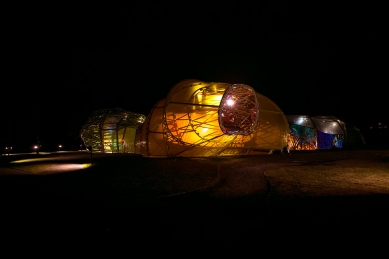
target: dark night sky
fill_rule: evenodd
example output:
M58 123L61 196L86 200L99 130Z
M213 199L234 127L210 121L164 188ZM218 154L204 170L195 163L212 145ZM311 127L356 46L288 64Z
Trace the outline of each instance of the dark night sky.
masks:
M173 85L183 79L194 78L208 82L242 83L250 85L258 92L270 98L287 114L332 115L359 125L387 117L387 79L383 72L388 56L383 7L370 4L358 5L326 2L320 3L281 1L210 1L205 3L180 1L143 1L124 5L108 4L53 6L10 6L7 18L3 24L6 28L3 39L6 46L3 50L5 65L1 100L3 120L1 130L7 141L20 135L23 131L51 139L77 135L83 123L94 110L109 108L119 108L147 115L155 103L166 96Z

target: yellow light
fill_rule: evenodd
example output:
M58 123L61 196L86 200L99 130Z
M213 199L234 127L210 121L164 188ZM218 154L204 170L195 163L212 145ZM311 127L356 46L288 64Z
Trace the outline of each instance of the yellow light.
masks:
M216 100L220 101L222 99L222 95L220 93L219 95L215 95L214 98Z
M83 169L91 167L93 165L90 163L86 163L88 164L82 164L82 167Z
M200 104L201 103L203 99L203 95L202 92L199 92L197 96L197 100Z

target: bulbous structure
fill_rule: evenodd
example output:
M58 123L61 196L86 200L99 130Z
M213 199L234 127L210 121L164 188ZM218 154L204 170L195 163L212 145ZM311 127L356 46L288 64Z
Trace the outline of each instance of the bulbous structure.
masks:
M120 108L113 109L104 109L93 112L81 129L80 135L86 147L88 147L92 150L107 153L139 153L139 151L135 145L137 143L136 139L139 126L143 124L146 118L146 115L126 111Z
M224 156L248 154L255 151L268 151L276 149L282 149L286 144L289 128L288 123L283 113L277 105L268 98L258 93L250 86L243 84L233 84L213 82L205 82L194 79L187 79L178 83L171 89L166 98L157 102L140 128L139 146L142 155L152 157L160 157L183 156L187 157L208 156Z

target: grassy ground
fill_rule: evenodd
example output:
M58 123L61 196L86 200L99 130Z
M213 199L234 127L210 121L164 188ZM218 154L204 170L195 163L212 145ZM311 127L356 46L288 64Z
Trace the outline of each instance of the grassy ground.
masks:
M60 155L56 154L30 155L19 160L17 156L4 158L3 168L11 168L15 170L10 174L3 173L3 178L8 178L9 181L25 178L40 180L39 183L46 182L51 185L58 184L58 188L64 191L75 190L85 191L88 190L91 196L107 196L127 198L137 198L151 199L163 196L186 192L212 185L218 178L218 164L216 160L210 159L158 158L160 159L145 158L137 155L125 154L93 154L91 160L88 153L79 153L75 155L74 153L64 153ZM68 164L70 163L86 164L80 170L72 171L62 175L63 171L56 169L59 164ZM11 159L17 160L13 162L7 161Z
M92 160L88 153L28 155L24 157L2 157L0 172L1 203L3 207L2 220L9 223L5 229L11 233L21 233L25 236L43 234L42 239L35 240L40 244L77 244L86 239L93 240L93 244L129 242L129 238L136 236L138 241L164 243L173 241L178 244L186 243L212 242L216 244L245 241L260 241L276 238L279 242L304 233L304 242L311 242L310 237L320 239L329 234L335 239L341 236L355 237L365 241L389 230L389 150L362 150L295 151L290 155L284 154L232 157L200 158L170 158L156 159L124 154L93 154ZM68 165L85 165L77 170L63 170ZM11 163L11 160L31 159L23 163ZM63 235L71 236L65 242Z

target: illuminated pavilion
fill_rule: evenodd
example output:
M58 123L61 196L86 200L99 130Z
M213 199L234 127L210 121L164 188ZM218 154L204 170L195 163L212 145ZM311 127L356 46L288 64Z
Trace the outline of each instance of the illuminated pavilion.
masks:
M286 115L290 129L291 150L310 150L323 149L342 148L347 136L346 124L334 116L318 116L296 115Z
M155 104L145 121L140 127L139 136L140 153L146 157L174 157L179 156L188 157L232 156L237 155L258 154L258 152L268 152L272 150L281 150L286 145L289 134L289 125L285 116L279 107L267 97L258 93L250 86L243 84L234 84L214 82L205 82L194 79L188 79L177 83L170 91L166 97Z
M136 139L139 126L142 125L146 118L145 115L126 111L120 108L113 109L104 109L96 111L90 115L87 121L83 126L80 135L86 147L90 147L93 151L97 151L105 153L139 153L135 145L137 143Z

